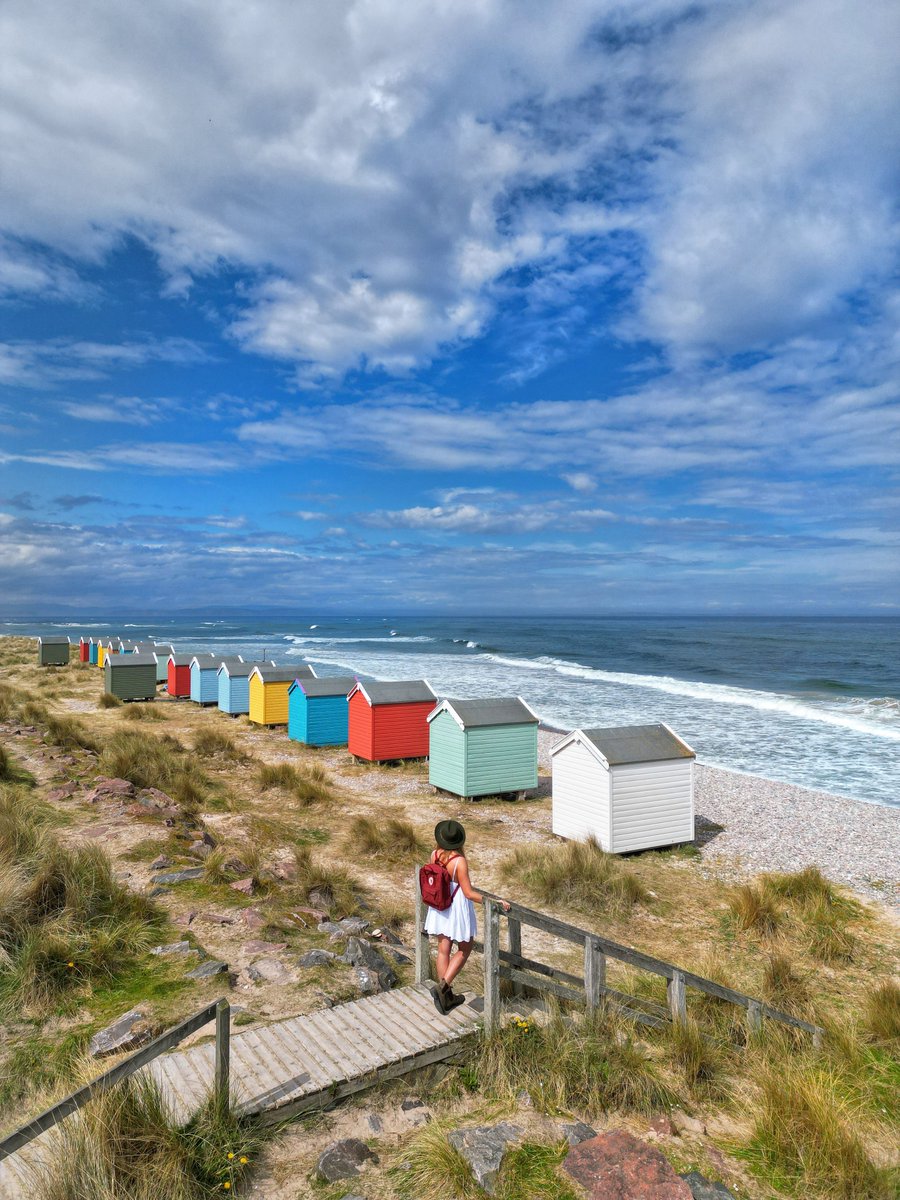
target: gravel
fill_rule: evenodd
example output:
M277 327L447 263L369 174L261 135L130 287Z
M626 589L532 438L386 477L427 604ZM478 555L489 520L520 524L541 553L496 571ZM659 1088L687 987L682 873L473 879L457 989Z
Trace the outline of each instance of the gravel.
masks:
M816 864L831 881L849 886L862 895L900 907L900 810L836 796L787 783L697 763L695 771L695 807L697 839L704 860L740 878L764 871L792 871ZM549 767L549 748L563 735L542 729L539 735L539 755L542 767Z

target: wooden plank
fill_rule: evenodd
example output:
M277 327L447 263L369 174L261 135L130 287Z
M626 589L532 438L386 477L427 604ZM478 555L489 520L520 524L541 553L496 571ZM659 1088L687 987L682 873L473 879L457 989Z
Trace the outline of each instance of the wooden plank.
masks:
M522 951L521 922L513 916L507 919L508 947L508 952L511 957L517 959L521 959ZM521 984L516 983L514 986L514 996L521 997L523 993Z
M230 1007L227 1000L223 999L217 1004L216 1023L216 1039L215 1088L218 1097L227 1103L230 1092L230 1034L231 1030Z
M678 971L674 971L667 984L667 999L670 1015L673 1022L682 1022L686 1020L687 1014L686 1006L685 983L683 974Z
M586 1005L589 1012L593 1012L599 1007L603 993L606 989L606 959L597 940L593 938L586 938L584 945L584 981Z
M545 977L528 974L515 968L503 966L498 973L503 977L522 984L531 989L552 994L566 1000L583 1001L584 997L583 989L578 989L558 983Z
M491 1035L499 1028L500 1010L499 972L500 968L499 953L499 904L487 898L485 904L484 967L484 1016L486 1034Z
M421 1007L406 991L395 997L399 1014L398 1019L403 1021L404 1037L413 1050L423 1049L434 1044L437 1036L434 1022L430 1018L430 1014ZM437 1012L433 1010L437 1017Z
M426 983L431 977L431 965L429 939L424 930L426 915L426 906L422 898L419 882L418 871L416 871L414 877L415 913L415 983L420 984Z

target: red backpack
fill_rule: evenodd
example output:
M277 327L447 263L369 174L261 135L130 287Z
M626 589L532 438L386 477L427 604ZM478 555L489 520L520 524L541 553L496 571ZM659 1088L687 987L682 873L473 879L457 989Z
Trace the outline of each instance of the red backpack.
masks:
M430 862L419 869L419 885L422 898L426 905L443 912L450 907L454 893L454 881L450 872L445 865L439 862Z

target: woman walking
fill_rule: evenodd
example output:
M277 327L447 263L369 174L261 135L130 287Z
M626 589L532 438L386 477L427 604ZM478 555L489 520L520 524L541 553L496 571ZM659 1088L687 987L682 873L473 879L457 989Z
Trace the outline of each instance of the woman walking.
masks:
M451 900L448 908L441 910L429 906L425 923L425 932L438 938L437 965L438 982L433 991L434 1003L443 1015L464 1002L464 995L453 993L451 985L470 956L477 929L477 924L474 904L482 901L484 897L471 886L467 859L463 849L466 836L463 826L455 820L443 820L436 825L434 833L436 845L429 861L439 863L447 869L451 878ZM510 906L507 902L500 902L507 912ZM456 952L451 954L453 942L457 945Z

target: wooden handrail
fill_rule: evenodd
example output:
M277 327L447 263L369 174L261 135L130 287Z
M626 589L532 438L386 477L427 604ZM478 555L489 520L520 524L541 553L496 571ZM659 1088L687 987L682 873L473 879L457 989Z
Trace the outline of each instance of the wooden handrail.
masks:
M87 1104L92 1098L133 1074L163 1053L177 1045L194 1032L212 1021L216 1020L216 1046L215 1093L219 1098L228 1099L230 1083L230 1005L226 999L221 998L158 1037L91 1082L71 1093L0 1141L0 1161L10 1156L35 1138Z

